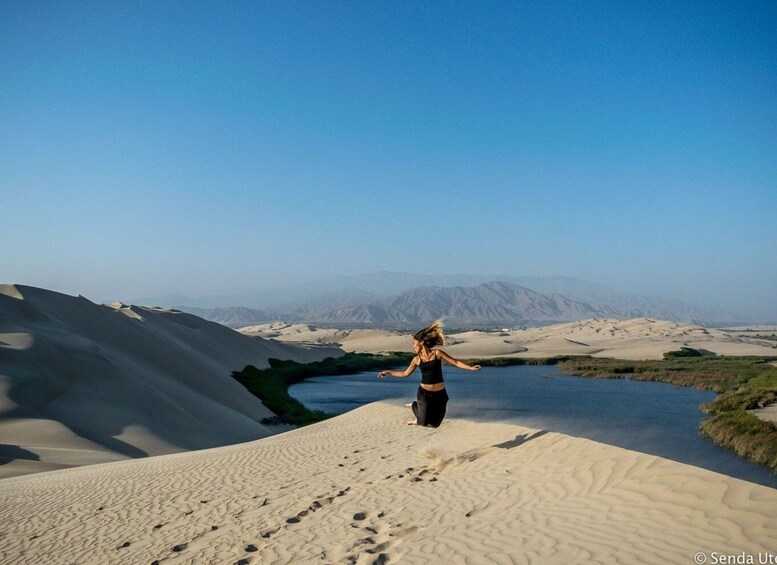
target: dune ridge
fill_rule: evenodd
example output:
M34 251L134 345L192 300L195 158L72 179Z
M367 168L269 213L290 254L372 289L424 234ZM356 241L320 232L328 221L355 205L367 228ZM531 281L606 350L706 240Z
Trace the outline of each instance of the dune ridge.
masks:
M270 357L306 362L342 354L338 348L289 344L246 336L228 328L178 311L121 304L99 305L84 298L22 285L1 285L0 290L0 477L86 464L211 447L256 439L276 432L259 421L273 414L229 375L249 364L265 368Z
M447 352L459 357L550 357L560 355L586 355L634 360L661 359L665 352L690 347L721 355L760 355L777 356L777 344L772 340L743 336L738 330L722 330L651 318L635 318L628 320L604 319L589 319L535 328L519 329L506 328L502 331L472 331L450 334ZM337 344L347 351L378 353L388 351L409 351L411 334L384 330L341 330L303 324L287 324L275 323L244 327L238 330L248 335L263 336L290 343Z
M437 562L460 563L690 563L697 552L741 553L777 552L777 491L695 467L570 436L501 423L478 423L450 418L438 430L405 427L407 408L379 402L309 427L239 445L0 480L0 534L3 563L107 563L422 563Z

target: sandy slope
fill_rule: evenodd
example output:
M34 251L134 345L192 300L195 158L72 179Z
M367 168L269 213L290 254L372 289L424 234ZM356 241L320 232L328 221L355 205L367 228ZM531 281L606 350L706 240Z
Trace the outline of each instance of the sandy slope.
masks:
M86 299L31 287L4 285L0 287L0 477L91 463L96 463L222 445L262 438L274 432L258 421L273 414L229 376L249 364L264 367L269 356L309 361L338 353L333 347L305 347L245 336L226 327L177 311L115 304L108 306L95 304Z
M777 491L687 465L586 440L505 424L447 420L439 430L404 426L407 409L382 403L369 405L320 424L240 445L0 480L0 560L4 563L295 563L673 563L690 564L698 551L737 554L777 553Z
M740 332L711 329L668 321L642 318L632 320L592 319L536 328L498 332L473 331L450 335L450 345L445 349L451 354L462 358L495 356L546 357L565 354L576 354L627 359L661 359L664 353L684 346L702 349L721 355L764 355L777 356L776 342L744 336ZM271 336L278 340L299 343L337 343L348 351L379 352L397 350L410 351L410 335L380 330L336 330L297 324L292 325L276 323L239 329L248 335Z

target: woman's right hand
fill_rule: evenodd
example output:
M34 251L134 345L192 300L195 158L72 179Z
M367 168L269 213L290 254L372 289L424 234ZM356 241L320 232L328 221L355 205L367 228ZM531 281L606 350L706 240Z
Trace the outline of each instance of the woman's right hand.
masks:
M388 370L384 371L380 371L378 374L378 378L383 378L389 375L390 371L386 371Z

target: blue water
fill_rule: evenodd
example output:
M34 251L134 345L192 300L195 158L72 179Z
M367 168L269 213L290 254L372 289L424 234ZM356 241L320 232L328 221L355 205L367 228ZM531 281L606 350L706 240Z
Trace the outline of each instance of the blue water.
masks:
M777 489L777 476L767 469L737 456L732 452L716 446L698 434L698 427L703 415L699 410L700 405L713 399L716 393L674 386L669 384L618 379L594 379L564 376L554 366L514 366L501 368L484 367L479 373L445 367L446 386L450 397L447 416L482 421L507 421L533 428L559 432L675 460L771 487ZM414 399L420 378L416 373L408 379L387 378L378 380L375 372L354 375L312 378L290 387L288 392L309 408L342 413L371 402L394 399L406 403Z

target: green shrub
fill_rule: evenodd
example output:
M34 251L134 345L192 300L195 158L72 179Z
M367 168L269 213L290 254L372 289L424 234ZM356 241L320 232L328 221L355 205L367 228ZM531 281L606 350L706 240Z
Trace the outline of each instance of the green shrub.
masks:
M770 467L777 473L777 429L772 423L761 420L745 411L774 403L777 396L777 368L768 364L776 358L738 357L716 357L690 354L666 355L663 361L646 361L628 362L614 359L572 358L559 364L562 373L597 378L622 378L633 370L629 378L636 380L652 380L717 392L719 396L714 400L701 406L702 411L712 415L700 424L700 431L717 444L733 450L738 454Z
M716 444L733 450L738 454L770 468L777 473L777 429L773 424L761 420L740 409L718 414L703 421L700 427L701 433L709 438Z
M338 358L329 357L319 362L304 364L289 360L281 360L273 358L268 360L270 367L262 370L250 365L238 372L233 372L232 376L276 415L278 421L303 426L324 420L335 415L319 410L310 410L288 394L288 386L314 376L331 376L353 374L379 368L383 369L397 366L409 362L412 357L403 353L393 353L382 355L348 353Z
M717 444L733 450L739 455L768 466L777 473L777 426L748 414L746 410L774 403L777 396L777 368L771 365L777 357L734 357L706 356L690 348L684 348L678 352L669 352L662 361L629 361L581 356L560 356L549 358L508 358L468 359L469 364L498 367L517 365L557 365L563 374L595 378L625 378L663 382L717 392L719 396L711 402L702 405L702 411L712 416L702 421L699 431ZM287 393L288 386L313 376L333 376L406 366L413 357L408 353L394 353L379 355L348 353L338 358L328 358L320 362L304 364L286 360L269 359L270 368L262 370L250 366L232 375L279 417L279 421L292 423L300 426L320 421L334 415L319 411L309 410Z
M684 357L701 357L702 353L695 349L687 347L681 347L681 349L679 350L667 352L663 354L663 359L670 359Z

